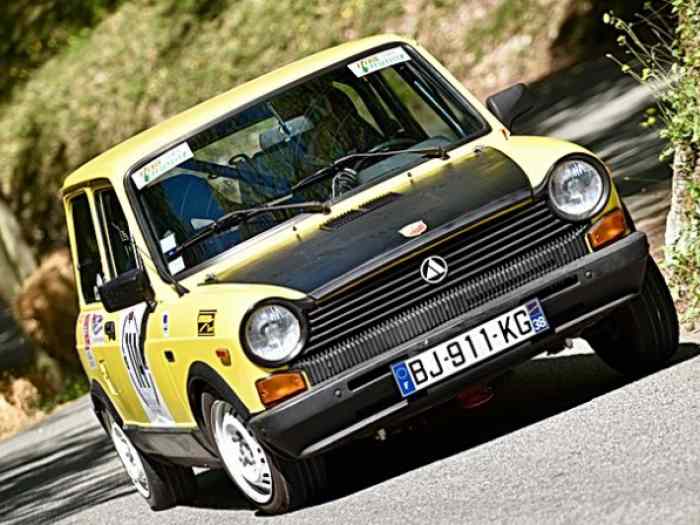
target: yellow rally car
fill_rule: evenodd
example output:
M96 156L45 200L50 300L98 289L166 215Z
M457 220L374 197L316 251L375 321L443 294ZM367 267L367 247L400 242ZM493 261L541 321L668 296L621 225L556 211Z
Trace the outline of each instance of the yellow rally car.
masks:
M187 501L196 493L192 466L224 468L246 498L265 513L283 512L313 499L325 485L324 452L351 439L385 433L409 418L468 391L485 401L488 385L507 370L544 351L560 351L569 338L584 336L607 363L624 374L642 374L660 367L677 350L678 326L673 303L661 274L649 256L646 236L635 230L604 164L582 147L552 139L510 136L511 123L533 106L525 86L519 85L490 98L485 107L419 45L391 35L345 44L296 62L205 102L107 151L69 176L62 189L81 305L76 344L90 383L94 407L138 492L156 509Z

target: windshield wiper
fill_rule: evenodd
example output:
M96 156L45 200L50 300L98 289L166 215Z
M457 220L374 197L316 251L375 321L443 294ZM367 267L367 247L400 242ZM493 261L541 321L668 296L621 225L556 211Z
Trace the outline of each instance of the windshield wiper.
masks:
M173 249L168 255L171 258L179 256L188 248L199 243L215 234L220 233L236 225L244 222L257 215L278 211L302 211L327 214L331 213L331 207L325 204L317 201L309 201L300 203L272 205L268 205L237 210L234 210L225 214Z
M379 157L387 157L402 154L418 154L428 158L439 158L443 160L449 160L449 156L446 148L441 146L439 147L393 150L383 152L353 153L339 158L335 160L327 166L321 168L315 172L303 178L291 187L292 192L305 188L325 179L337 173L340 168L346 163L352 160Z

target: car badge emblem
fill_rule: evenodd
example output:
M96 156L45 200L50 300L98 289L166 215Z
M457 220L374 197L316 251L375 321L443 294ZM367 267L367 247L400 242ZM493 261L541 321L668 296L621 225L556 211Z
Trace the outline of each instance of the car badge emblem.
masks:
M407 238L412 238L417 237L421 235L427 231L428 227L426 223L422 221L415 222L405 226L398 231L401 235Z
M423 261L420 268L420 272L423 280L430 284L436 284L442 282L447 277L448 271L448 266L446 260L439 256L430 256Z

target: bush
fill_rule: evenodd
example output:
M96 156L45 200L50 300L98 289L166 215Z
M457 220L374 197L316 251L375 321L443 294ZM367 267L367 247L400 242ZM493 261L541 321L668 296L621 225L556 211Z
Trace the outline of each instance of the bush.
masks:
M660 135L670 143L664 157L674 157L674 176L671 207L667 223L666 238L666 268L671 286L678 301L683 320L691 325L700 313L700 47L700 0L665 0L659 8L647 3L645 10L637 16L634 22L629 23L609 12L604 20L621 32L619 42L630 61L618 61L623 71L631 75L654 92L659 102L659 115L665 127ZM656 125L657 114L652 110L643 126ZM654 36L651 44L638 36L642 30Z
M7 97L13 89L27 79L34 70L59 51L75 35L95 25L108 11L117 5L118 0L9 0L4 0L0 5L0 33L3 37L0 41L0 55L3 65L3 75L0 75L0 99Z
M16 298L15 307L16 317L24 330L38 346L68 369L78 370L80 364L75 347L75 329L78 311L74 276L69 251L63 248L48 256L24 283Z

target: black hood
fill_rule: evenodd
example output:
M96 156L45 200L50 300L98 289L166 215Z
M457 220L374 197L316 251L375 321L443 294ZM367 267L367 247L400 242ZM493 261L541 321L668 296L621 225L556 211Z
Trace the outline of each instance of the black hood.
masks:
M369 203L362 210L332 219L316 232L279 250L257 259L248 266L230 271L221 277L220 282L271 284L298 290L318 299L375 270L448 234L531 197L532 189L527 176L515 162L496 149L487 148L480 153L457 162L449 162L435 174L424 179L398 194L391 194ZM405 226L421 220L428 225L428 231L417 238L407 239L398 232Z

